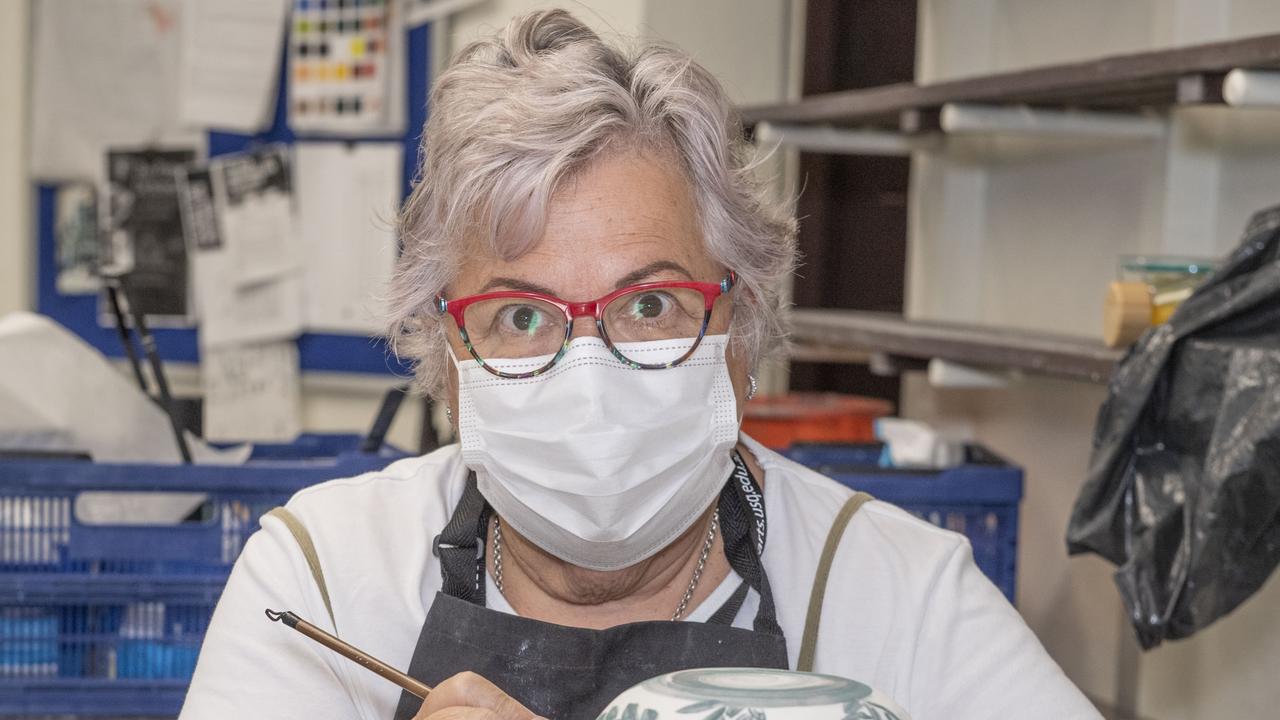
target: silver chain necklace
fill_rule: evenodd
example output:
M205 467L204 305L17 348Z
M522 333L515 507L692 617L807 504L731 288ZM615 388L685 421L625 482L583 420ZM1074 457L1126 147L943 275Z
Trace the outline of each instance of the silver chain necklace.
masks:
M683 616L698 586L714 543L714 539L718 531L719 513L718 508L714 513L694 571L688 586L671 618L672 621L677 621ZM503 582L501 521L499 516L494 515L493 552L494 568L493 577L495 585L500 593L505 593Z

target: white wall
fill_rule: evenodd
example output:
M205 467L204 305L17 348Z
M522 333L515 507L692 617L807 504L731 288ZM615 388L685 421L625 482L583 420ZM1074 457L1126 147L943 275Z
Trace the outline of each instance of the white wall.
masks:
M538 9L560 7L568 10L604 36L657 38L678 46L690 54L719 78L734 101L746 104L776 101L786 96L789 76L788 58L792 0L616 0L566 1L532 0L490 0L456 15L450 22L450 49L455 52L482 35L500 30L513 16Z
M0 4L0 315L19 309L30 309L34 304L34 268L30 205L30 184L27 178L26 130L28 107L28 70L29 6L27 0L10 0Z
M787 96L790 4L784 0L719 0L695 2L684 0L649 0L645 20L645 34L674 44L686 50L719 79L732 99L741 104L777 102Z
M587 2L557 2L546 0L488 0L458 14L449 20L450 54L462 49L469 42L501 30L512 17L538 9L565 8L602 35L614 35L633 36L640 33L647 4L644 0L594 0Z
M1219 255L1235 245L1250 212L1280 202L1280 112L1203 108L1173 111L1167 136L1146 142L986 139L948 140L941 151L913 158L907 306L909 315L1050 330L1099 338L1103 292L1121 254L1158 251ZM1085 471L1096 410L1105 396L1103 387L1031 378L1006 391L938 391L914 376L904 386L904 412L965 432L1026 467L1027 479L1019 557L1019 609L1069 675L1094 697L1124 706L1126 687L1138 693L1131 703L1145 718L1264 717L1280 705L1280 635L1272 629L1280 604L1280 583L1274 580L1236 614L1188 641L1170 644L1127 664L1137 653L1106 563L1094 557L1066 559L1064 535L1067 518ZM917 78L937 80L1280 30L1280 4L1259 0L920 0Z

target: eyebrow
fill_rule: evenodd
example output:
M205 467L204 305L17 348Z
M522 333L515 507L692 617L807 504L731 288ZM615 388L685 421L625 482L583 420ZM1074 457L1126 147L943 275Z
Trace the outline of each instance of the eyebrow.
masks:
M516 291L533 293L552 296L555 297L555 292L549 288L530 282L514 278L502 277L493 277L475 294L482 294L498 288L505 288Z
M668 260L661 260L650 263L619 278L615 285L615 290L637 284L660 272L667 271L674 272L682 275L690 281L694 279L692 274L683 266L676 262ZM556 293L551 289L535 283L515 278L503 277L493 277L475 294L482 294L497 288L505 288L516 291L533 293L557 297Z
M690 282L694 279L691 272L678 263L667 260L659 260L651 263L620 278L615 285L615 290L639 283L662 271L671 271L684 275Z

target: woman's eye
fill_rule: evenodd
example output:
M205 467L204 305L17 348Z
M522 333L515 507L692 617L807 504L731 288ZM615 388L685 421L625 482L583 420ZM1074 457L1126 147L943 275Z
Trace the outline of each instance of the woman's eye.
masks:
M635 318L644 319L655 319L661 317L669 308L672 301L669 297L662 293L647 293L636 298L632 306L632 314Z
M505 308L502 314L502 326L506 329L513 330L523 333L534 334L544 323L544 313L537 308L527 305L518 305Z

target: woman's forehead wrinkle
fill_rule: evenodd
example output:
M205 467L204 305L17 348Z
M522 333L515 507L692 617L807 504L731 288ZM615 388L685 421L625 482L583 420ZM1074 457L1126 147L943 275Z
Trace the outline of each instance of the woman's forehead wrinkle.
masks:
M559 234L566 234L583 232L599 234L632 235L640 234L659 235L687 235L686 227L691 225L692 218L680 217L674 208L660 207L652 209L634 207L641 199L610 204L602 204L592 207L565 209L557 215L554 209L549 217L544 238Z
M551 290L548 294L575 301L599 297L623 285L668 278L674 280L706 279L719 271L706 249L686 181L672 165L625 153L600 157L557 191L549 204L539 238L520 256L508 259L495 256L491 250L465 264L457 289L469 294L494 288L494 278L513 278Z

